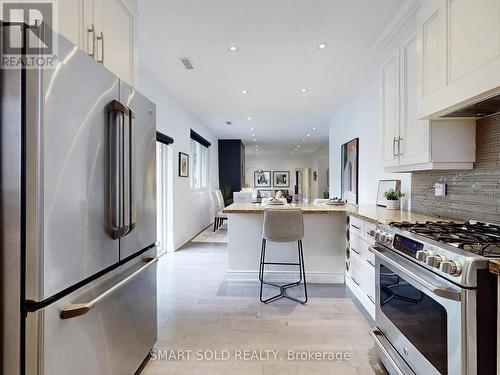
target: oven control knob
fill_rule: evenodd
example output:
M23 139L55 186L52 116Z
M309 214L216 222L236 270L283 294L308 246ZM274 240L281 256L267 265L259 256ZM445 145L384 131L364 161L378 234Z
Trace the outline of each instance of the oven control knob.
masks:
M455 261L452 260L442 261L439 267L441 271L452 276L456 276L460 275L461 271L461 267L459 263Z
M383 244L390 245L392 242L393 237L389 234L388 233L384 233L381 237L381 241Z
M426 262L428 257L432 255L432 252L428 250L420 250L416 252L416 257L419 261Z
M445 260L444 259L442 256L438 255L429 255L426 260L426 263L430 266L435 268L439 268L440 263Z

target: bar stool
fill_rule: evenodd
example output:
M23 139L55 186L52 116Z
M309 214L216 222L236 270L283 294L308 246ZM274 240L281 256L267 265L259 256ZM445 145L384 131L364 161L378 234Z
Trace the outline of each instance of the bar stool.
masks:
M260 264L259 274L260 286L260 301L266 304L273 302L282 298L286 298L305 305L308 299L306 279L302 243L302 239L304 235L304 230L303 215L301 209L264 209L264 218L262 232L262 242ZM266 241L279 242L292 242L297 241L298 249L298 263L266 262ZM299 271L300 277L299 281L282 285L264 281L264 273L266 265L292 265L299 266ZM305 300L300 300L287 295L287 289L301 284L303 281L305 296ZM274 296L264 300L262 295L263 289L263 285L269 285L280 289L280 294Z

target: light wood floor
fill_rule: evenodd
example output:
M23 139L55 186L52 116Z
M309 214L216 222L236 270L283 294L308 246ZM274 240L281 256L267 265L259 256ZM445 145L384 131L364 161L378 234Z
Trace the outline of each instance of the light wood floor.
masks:
M373 344L368 334L370 324L343 286L321 285L310 285L310 299L306 306L282 299L267 306L259 302L258 283L236 283L223 281L226 262L226 245L191 243L178 252L164 256L158 264L158 321L159 329L156 349L171 357L167 360L151 360L142 374L208 375L243 374L276 375L299 375L333 374L346 375L386 374L376 357ZM350 359L339 362L326 360L290 361L288 357L288 350L300 351L349 353ZM266 356L249 361L233 359L238 350L257 350L270 350L279 351L275 361L273 353L266 362ZM199 360L197 350L209 350L203 353L206 359L215 352L222 356L225 350L231 356L231 360ZM180 349L187 357L187 350L193 351L189 360L176 360Z

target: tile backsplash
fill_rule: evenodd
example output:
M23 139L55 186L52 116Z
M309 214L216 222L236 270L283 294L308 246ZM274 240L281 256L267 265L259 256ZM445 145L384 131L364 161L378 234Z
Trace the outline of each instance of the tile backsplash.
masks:
M416 172L412 174L411 203L413 211L420 213L431 213L445 217L462 220L468 220L473 219L491 222L500 223L500 114L477 121L476 136L476 162L473 170L453 171L430 171ZM434 197L434 186L435 182L447 182L447 197Z

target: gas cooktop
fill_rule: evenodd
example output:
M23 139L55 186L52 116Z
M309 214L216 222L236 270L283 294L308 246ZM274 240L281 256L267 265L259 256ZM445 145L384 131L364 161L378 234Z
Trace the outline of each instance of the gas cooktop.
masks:
M408 231L433 240L453 246L472 253L486 257L500 257L500 225L493 224L475 221L463 222L443 222L439 221L435 222L428 221L424 223L394 222L389 224L393 227Z

